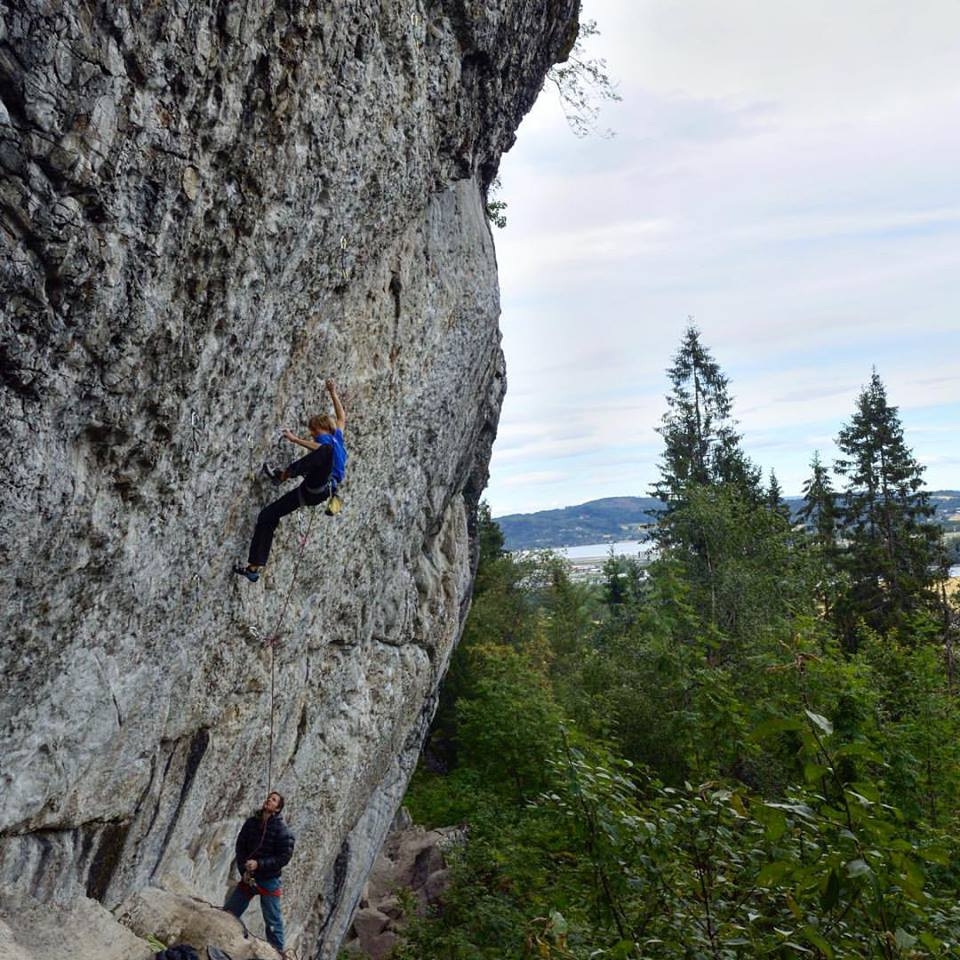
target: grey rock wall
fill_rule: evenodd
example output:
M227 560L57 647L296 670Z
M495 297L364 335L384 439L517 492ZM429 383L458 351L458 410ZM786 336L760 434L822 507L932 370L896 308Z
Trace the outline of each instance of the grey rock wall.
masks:
M551 63L565 55L575 35L578 0L342 0L332 3L268 0L21 0L0 3L0 613L0 735L0 913L22 894L56 906L87 896L112 909L149 884L219 903L227 888L235 831L272 782L285 793L299 848L285 877L286 911L294 940L307 955L332 956L410 773L470 597L473 510L482 490L505 383L499 340L495 252L483 209L486 188ZM343 514L305 513L282 522L268 571L257 586L230 576L231 563L244 558L255 514L276 492L256 478L261 460L294 454L276 444L279 426L303 427L309 413L328 409L322 381L335 375L347 408L350 458Z

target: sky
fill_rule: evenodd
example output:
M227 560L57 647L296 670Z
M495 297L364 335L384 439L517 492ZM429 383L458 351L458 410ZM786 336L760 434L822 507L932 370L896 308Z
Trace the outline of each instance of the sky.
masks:
M785 496L800 495L814 451L830 466L838 455L834 438L855 412L856 399L876 368L930 489L960 489L960 4L955 0L806 0L801 4L751 0L584 0L582 19L596 21L600 34L586 42L586 56L604 59L622 100L602 106L597 133L580 140L572 134L548 83L499 169L507 226L495 231L508 385L485 496L494 517L572 505L605 496L645 496L657 478L668 369L690 317L729 381L743 449L768 477L773 469Z

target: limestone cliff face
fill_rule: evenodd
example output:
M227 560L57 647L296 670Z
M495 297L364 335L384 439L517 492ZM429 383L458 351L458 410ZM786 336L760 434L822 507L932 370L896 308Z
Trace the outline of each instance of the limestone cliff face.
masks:
M112 908L148 884L220 902L228 880L235 831L266 790L272 738L273 786L285 792L299 850L284 878L290 930L308 956L334 951L410 772L471 592L471 515L483 486L504 386L495 256L483 208L484 192L549 66L570 48L579 0L340 0L330 3L277 0L19 0L0 3L0 540L2 620L0 730L0 889L57 903L84 894ZM293 456L275 444L280 425L302 429L309 413L328 410L324 377L335 375L347 408L350 460L342 515L303 512L282 522L267 573L256 586L231 576L230 565L244 557L255 514L276 492L256 479L261 460ZM275 650L261 643L283 621Z

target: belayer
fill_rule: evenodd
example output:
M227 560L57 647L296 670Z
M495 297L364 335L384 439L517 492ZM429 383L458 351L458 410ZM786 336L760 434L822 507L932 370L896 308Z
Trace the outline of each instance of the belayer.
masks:
M240 918L254 896L259 895L267 940L284 957L285 936L281 907L282 885L281 872L291 858L294 850L295 838L281 816L285 799L277 791L271 791L259 810L245 821L237 837L235 845L235 861L241 880L227 898L223 909Z
M311 451L282 470L264 464L264 471L276 486L294 476L303 478L300 485L263 508L258 515L251 542L246 566L238 564L233 568L235 573L257 583L261 570L267 563L275 531L280 519L304 506L313 507L330 499L329 513L335 513L340 505L334 494L344 478L347 459L343 433L346 421L345 413L332 379L326 379L325 385L333 403L335 416L324 414L311 417L308 422L309 436L302 437L285 428L283 438Z

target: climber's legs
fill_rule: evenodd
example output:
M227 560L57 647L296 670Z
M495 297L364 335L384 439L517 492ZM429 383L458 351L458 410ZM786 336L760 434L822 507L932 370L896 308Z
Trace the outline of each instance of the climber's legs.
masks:
M290 491L261 510L257 520L248 555L248 568L258 569L267 563L275 531L280 519L300 508L302 504L299 488Z

